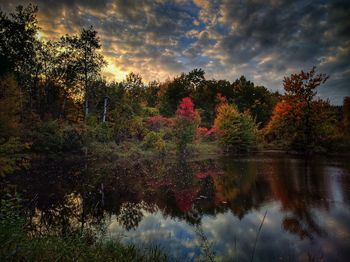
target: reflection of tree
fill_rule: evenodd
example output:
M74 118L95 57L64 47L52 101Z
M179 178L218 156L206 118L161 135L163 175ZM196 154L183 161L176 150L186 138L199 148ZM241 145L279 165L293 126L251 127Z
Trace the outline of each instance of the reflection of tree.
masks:
M328 209L327 196L327 191L325 178L325 174L321 166L314 162L306 160L304 162L300 160L288 163L282 162L278 165L274 165L275 168L268 178L273 195L280 201L284 210L292 213L284 217L283 224L284 229L291 233L296 234L302 239L306 237L311 239L313 234L321 234L322 232L321 228L317 225L311 209L315 207Z
M143 217L143 209L152 212L160 209L164 216L182 219L193 225L199 225L203 215L214 215L230 210L241 219L251 208L257 208L264 202L270 198L271 194L282 203L283 209L291 213L285 219L283 225L286 230L306 237L315 232L319 232L317 226L314 222L310 207L319 206L326 207L325 184L321 169L313 165L306 166L280 161L269 163L257 162L242 158L236 161L229 159L224 159L217 161L196 161L190 162L183 160L170 163L159 161L147 161L128 166L124 163L110 165L95 163L88 163L64 161L43 161L35 162L27 175L21 175L21 179L10 183L16 184L18 192L27 199L36 201L28 201L35 228L44 233L50 229L63 233L78 231L82 227L86 228L96 227L103 222L106 217L115 214L122 225L128 230L138 226Z
M128 230L132 229L137 227L139 223L142 219L143 218L143 214L139 205L134 203L126 202L124 202L120 210L120 214L118 215L117 220Z
M251 209L254 207L258 207L269 195L269 193L266 189L265 181L258 174L258 163L250 161L228 161L224 159L223 162L223 167L225 175L214 177L214 183L216 195L216 203L219 204L226 201L228 205L234 214L241 218Z

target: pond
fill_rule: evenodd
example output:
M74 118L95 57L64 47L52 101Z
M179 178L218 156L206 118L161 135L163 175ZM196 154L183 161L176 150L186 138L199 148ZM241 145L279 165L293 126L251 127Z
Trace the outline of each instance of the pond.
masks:
M172 259L187 261L207 260L212 261L321 261L350 261L350 162L345 158L316 157L309 159L277 153L266 153L250 156L221 157L212 159L190 161L185 159L141 161L134 163L107 160L101 161L43 159L33 161L28 171L10 175L6 183L23 196L31 223L33 234L61 233L87 230L105 238L116 238L126 243L132 243L142 247L158 246Z

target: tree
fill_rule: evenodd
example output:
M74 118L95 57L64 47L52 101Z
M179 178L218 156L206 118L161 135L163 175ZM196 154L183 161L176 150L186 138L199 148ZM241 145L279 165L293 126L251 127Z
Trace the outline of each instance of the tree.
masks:
M187 149L187 145L193 141L196 134L196 130L200 122L199 114L195 109L192 100L188 97L184 97L181 101L176 112L176 117L174 129L174 135L177 146L180 153L185 154Z
M343 104L343 121L342 119L344 129L343 129L345 134L348 135L350 135L350 97L344 97Z
M232 101L237 107L240 112L245 112L243 111L250 110L251 114L258 124L265 126L268 122L272 113L274 107L278 100L278 93L272 93L262 86L256 86L251 82L247 80L243 75L239 79L235 80L232 84L232 88L234 93L233 97L228 97L229 101Z
M15 79L13 75L8 74L0 77L0 144L5 142L12 136L18 134L20 124L19 123L20 108L20 104L18 100L20 90Z
M126 76L126 80L122 82L123 85L126 91L126 94L128 99L133 107L134 113L138 113L140 110L140 105L144 98L145 86L142 79L141 75L131 72Z
M159 102L160 88L160 83L156 81L151 81L146 88L145 93L145 99L148 107L155 107L157 106Z
M34 93L32 78L33 70L35 67L36 54L35 50L38 43L36 36L38 29L36 14L38 10L37 6L29 4L27 7L17 6L15 13L11 13L9 18L4 12L0 12L0 71L0 75L9 72L14 72L21 90L21 94L25 95L28 97L27 101L29 102L30 110L32 109L32 97ZM24 107L24 98L21 96L19 97L22 110Z
M289 148L298 150L306 153L310 153L318 148L334 135L336 123L335 115L328 101L316 100L313 99L317 94L316 88L320 85L326 82L329 77L325 74L316 74L316 68L314 67L308 72L301 71L299 74L293 74L289 77L285 77L283 82L285 93L283 99L276 105L270 122L267 128L269 134L273 134L276 138L285 142Z
M80 38L73 38L72 40L76 47L79 51L79 71L83 85L84 89L85 111L85 118L88 117L89 111L89 99L91 91L93 87L90 83L99 76L101 69L105 64L105 60L101 54L97 53L97 50L101 48L100 41L101 40L97 37L97 33L91 25L88 29L83 29L79 37Z
M252 150L255 146L257 138L257 129L254 120L248 112L243 113L239 113L236 107L227 103L222 103L217 110L217 115L214 124L218 131L220 144L224 147L226 151L235 152L248 152Z

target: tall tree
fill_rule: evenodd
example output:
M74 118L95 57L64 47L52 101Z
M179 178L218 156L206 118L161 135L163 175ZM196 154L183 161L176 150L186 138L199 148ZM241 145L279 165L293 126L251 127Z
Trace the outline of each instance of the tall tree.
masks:
M348 97L344 97L343 104L343 109L342 107L343 115L343 122L344 132L346 135L350 135L350 97L346 96Z
M309 72L302 71L297 74L293 74L289 77L285 77L283 82L285 93L283 99L276 105L270 122L267 129L271 134L275 135L280 139L287 143L290 148L309 153L320 148L334 135L336 123L334 111L328 101L314 100L317 93L316 88L325 82L329 77L325 74L316 74L316 70L314 66Z
M97 52L101 47L100 40L97 36L97 32L96 32L91 25L88 29L83 29L81 33L79 38L75 42L77 47L79 51L79 56L80 66L79 71L83 84L84 89L85 111L85 117L88 117L89 111L89 97L91 92L91 88L94 88L89 84L100 74L101 68L105 65L105 61L102 55Z
M32 109L32 97L34 94L32 78L33 69L35 68L35 47L38 43L36 36L38 29L36 14L38 10L37 6L29 4L27 7L19 6L16 7L15 13L11 13L9 17L4 13L0 11L0 65L0 74L11 71L15 72L22 94L26 94L28 98L30 109ZM20 100L22 110L24 107L24 99L21 94Z
M289 77L285 77L283 81L283 85L285 90L287 99L292 103L296 103L303 106L304 110L304 115L303 132L305 136L305 150L309 150L308 147L311 143L313 139L312 127L311 118L313 113L312 110L311 103L317 93L316 88L320 85L326 82L329 76L325 74L316 74L316 67L314 67L308 72L301 71L299 74L293 74Z

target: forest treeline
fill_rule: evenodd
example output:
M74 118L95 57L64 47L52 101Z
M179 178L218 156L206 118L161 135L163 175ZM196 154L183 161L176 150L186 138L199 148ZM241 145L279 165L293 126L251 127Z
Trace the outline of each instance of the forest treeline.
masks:
M65 35L54 41L44 41L38 37L39 27L36 16L38 8L32 4L25 7L19 6L10 14L0 12L0 138L1 152L16 152L24 150L40 153L77 152L87 147L98 147L97 143L112 143L116 150L128 150L137 144L144 149L154 149L162 153L166 152L170 144L180 152L187 153L191 144L197 142L217 142L225 151L248 152L263 146L306 152L344 150L349 143L350 112L350 98L344 98L344 106L332 106L329 102L317 98L317 87L327 81L328 75L317 73L315 68L285 77L283 84L285 92L283 95L254 84L243 76L232 82L225 80L206 79L203 69L196 69L163 82L153 81L146 84L139 74L130 73L123 82L108 82L102 76L101 70L107 64L101 52L101 44L97 33L93 27L85 28L77 35Z

